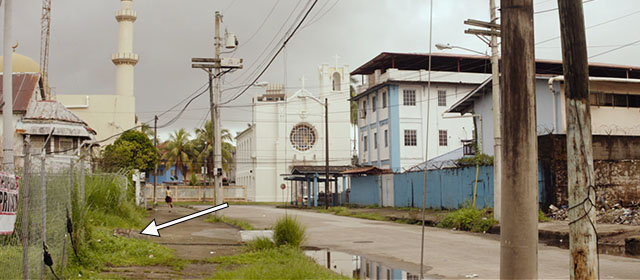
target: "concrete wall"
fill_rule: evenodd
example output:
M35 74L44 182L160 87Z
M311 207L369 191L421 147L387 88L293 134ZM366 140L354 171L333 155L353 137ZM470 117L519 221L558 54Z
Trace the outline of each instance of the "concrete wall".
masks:
M640 201L640 136L616 136L594 135L592 139L593 147L595 181L598 198L602 198L612 205L617 202L621 202L625 205ZM545 181L547 195L544 205L553 204L557 206L568 205L568 197L566 151L566 135L546 135L538 137L539 149L540 169L545 173L546 183Z

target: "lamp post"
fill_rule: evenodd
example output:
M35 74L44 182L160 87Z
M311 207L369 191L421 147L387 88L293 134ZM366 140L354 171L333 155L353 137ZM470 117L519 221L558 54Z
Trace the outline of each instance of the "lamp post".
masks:
M494 140L494 218L500 221L501 201L502 154L501 147L502 146L501 133L502 122L501 111L499 75L499 65L497 49L497 37L493 35L490 44L492 51L491 56L474 50L458 46L452 46L449 44L436 44L435 46L440 50L456 48L484 55L490 57L492 66L492 95Z
M455 48L460 49L478 54L486 56L490 56L488 54L477 51L463 47L459 46L453 46L447 43L448 44L444 44L438 43L439 44L435 44L436 48L440 50L450 49L454 49Z
M328 196L330 187L329 186L330 182L329 177L329 141L328 110L328 100L329 99L325 98L324 104L318 99L316 97L310 96L311 99L317 102L324 107L325 111L325 209L328 209L329 205L329 200ZM300 98L305 98L304 96Z

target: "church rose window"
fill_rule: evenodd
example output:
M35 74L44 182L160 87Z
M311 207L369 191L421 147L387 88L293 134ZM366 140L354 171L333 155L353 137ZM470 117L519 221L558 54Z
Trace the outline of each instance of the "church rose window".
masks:
M310 126L306 124L297 124L292 130L290 135L290 139L291 143L296 150L302 151L306 151L312 148L316 141L316 131Z

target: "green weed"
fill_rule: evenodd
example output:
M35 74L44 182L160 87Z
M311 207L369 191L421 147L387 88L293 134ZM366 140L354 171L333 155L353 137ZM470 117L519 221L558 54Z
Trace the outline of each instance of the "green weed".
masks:
M231 256L216 257L208 260L208 261L219 264L226 268L217 272L213 277L215 279L350 279L346 277L338 275L318 265L309 258L300 249L287 246L267 249L257 252L249 252L242 254Z
M550 222L551 220L550 218L546 216L544 212L540 209L539 208L538 215L538 222Z
M448 228L455 228L461 230L477 232L487 232L497 221L492 216L488 209L477 209L468 204L465 205L465 206L455 211L445 215L443 219L438 224L439 227Z
M296 218L289 216L285 216L285 217L278 219L274 227L274 233L273 237L276 245L279 246L285 245L294 247L298 248L306 239L306 230L304 226L298 222Z
M255 230L255 229L252 225L245 221L236 219L229 218L223 215L213 215L213 214L208 216L205 220L205 222L216 223L223 223L228 224L239 227L240 228L244 230Z
M268 238L264 237L258 237L258 238L252 241L247 244L249 251L259 251L274 248L275 244Z

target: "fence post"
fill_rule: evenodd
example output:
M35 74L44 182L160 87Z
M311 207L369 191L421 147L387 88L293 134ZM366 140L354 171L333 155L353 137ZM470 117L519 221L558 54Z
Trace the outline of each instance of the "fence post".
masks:
M46 181L46 171L45 167L46 159L46 154L43 149L41 157L41 210L42 214L41 231L41 238L43 243L46 243L47 226L46 222L47 218L47 204ZM46 274L46 267L43 261L41 264L41 278L44 279ZM44 251L42 251L42 256L44 259Z
M85 198L85 177L84 160L83 156L81 153L80 162L80 178L79 197L79 205L80 205L84 206Z
M31 167L30 164L30 135L26 135L24 146L25 155L24 160L23 184L22 187L23 191L22 206L22 221L21 225L22 231L22 248L23 252L22 257L22 279L29 279L28 249L29 245L28 239L29 227L29 213L28 209L29 201L29 172Z

